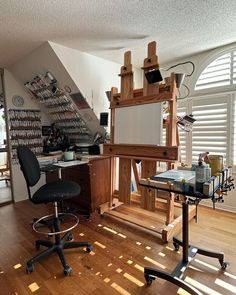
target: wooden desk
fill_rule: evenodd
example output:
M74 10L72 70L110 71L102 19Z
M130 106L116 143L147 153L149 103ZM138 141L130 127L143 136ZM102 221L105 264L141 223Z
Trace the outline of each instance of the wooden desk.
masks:
M73 203L73 207L78 207L78 209L82 209L89 213L95 212L99 207L102 204L109 201L110 191L110 158L101 156L96 158L91 159L88 163L81 165L77 165L65 168L63 168L61 172L62 176L62 179L70 180L78 183L81 187L81 191L80 195L73 198L67 202ZM58 174L57 170L52 172L46 172L46 181L49 182L58 179Z

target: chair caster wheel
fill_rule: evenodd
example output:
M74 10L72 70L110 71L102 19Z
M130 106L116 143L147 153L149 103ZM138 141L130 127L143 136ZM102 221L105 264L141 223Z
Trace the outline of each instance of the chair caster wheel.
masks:
M221 269L225 270L229 264L226 262L222 262L221 265Z
M64 274L65 276L69 276L71 274L72 270L72 269L68 264L68 266L64 268Z
M86 252L89 253L93 250L93 246L92 245L89 245L88 247L87 245Z
M178 251L180 246L179 245L178 243L173 242L173 245L175 249L175 251Z
M68 241L72 241L73 239L73 234L71 233L69 234L68 235L66 240Z
M155 278L151 276L147 275L144 275L146 282L146 283L149 287L152 283L154 279L155 281Z
M28 264L27 262L26 269L27 274L32 273L34 269L34 268L33 264Z

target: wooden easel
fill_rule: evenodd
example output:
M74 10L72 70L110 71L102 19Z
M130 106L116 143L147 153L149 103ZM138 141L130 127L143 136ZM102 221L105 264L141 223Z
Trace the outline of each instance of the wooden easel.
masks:
M152 42L148 44L148 51L147 58L144 59L143 72L143 88L134 90L133 87L133 74L131 60L131 51L126 52L124 56L124 66L121 67L120 78L121 76L121 91L119 94L117 88L111 88L111 94L110 105L111 113L110 144L104 144L103 150L103 154L111 156L111 195L110 202L102 205L99 212L111 215L153 231L161 236L164 241L168 241L181 227L181 217L174 220L174 194L158 194L158 198L166 199L166 204L165 209L162 202L161 208L157 203L155 190L142 187L138 187L139 194L131 194L131 169L133 168L136 181L138 184L138 174L136 168L135 160L141 160L141 179L147 179L151 176L156 174L156 161L167 162L169 170L173 164L179 160L179 148L177 145L177 122L176 99L177 91L174 72L167 80L165 84L156 83L154 84L149 84L144 74L151 70L159 69L158 58L156 54L156 42ZM167 135L166 146L127 144L114 144L115 124L115 112L117 108L162 102L167 101L169 105L169 118L166 133ZM116 174L116 157L119 157L119 190L115 192ZM166 210L166 220L161 219L155 212L157 208ZM140 203L140 208L132 205L133 202ZM189 215L192 219L195 214L192 209Z

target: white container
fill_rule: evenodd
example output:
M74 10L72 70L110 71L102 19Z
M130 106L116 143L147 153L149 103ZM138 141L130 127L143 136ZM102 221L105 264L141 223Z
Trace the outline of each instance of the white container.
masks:
M64 161L70 161L74 160L74 151L65 151L64 154Z

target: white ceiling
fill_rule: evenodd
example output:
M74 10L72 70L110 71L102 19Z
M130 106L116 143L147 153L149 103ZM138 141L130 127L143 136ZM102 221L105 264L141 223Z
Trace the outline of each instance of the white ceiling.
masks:
M18 0L0 0L0 67L8 67L32 51L45 41L51 41L121 63L123 63L123 52L132 48L132 58L133 64L141 66L146 54L146 46L149 41L156 40L158 45L159 62L163 64L174 60L226 44L236 42L236 0L128 0Z

